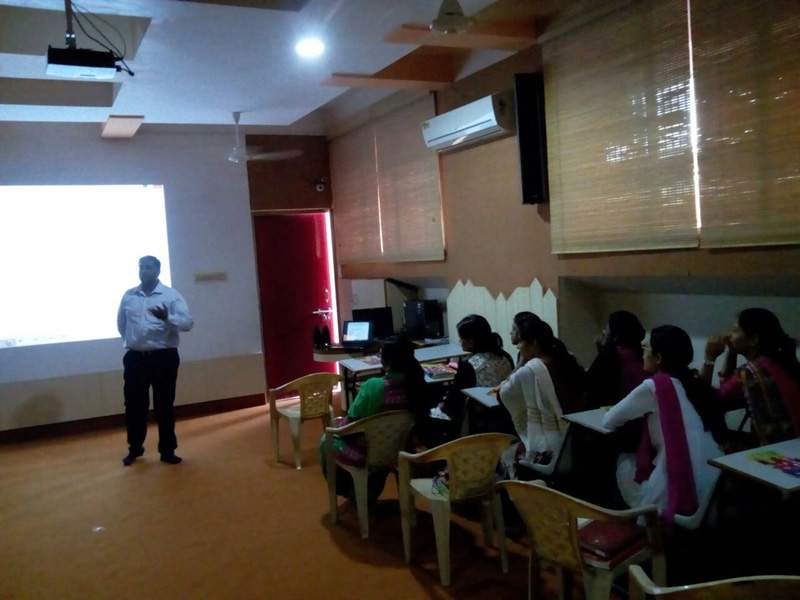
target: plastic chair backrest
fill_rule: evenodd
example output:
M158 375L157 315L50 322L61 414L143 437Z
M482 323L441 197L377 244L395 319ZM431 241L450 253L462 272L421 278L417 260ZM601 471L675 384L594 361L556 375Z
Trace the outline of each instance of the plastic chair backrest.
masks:
M498 485L506 490L526 525L531 541L532 552L539 558L555 563L573 571L580 571L583 567L577 534L577 519L571 507L571 498L548 488L540 483L512 481L504 481Z
M451 501L456 501L485 495L491 490L495 482L496 468L502 453L516 438L507 434L489 433L466 436L453 441L439 447L441 457L447 461L449 478L449 497Z
M696 584L671 587L657 587L637 564L629 567L630 579L630 600L642 600L646 598L674 600L753 600L757 599L774 600L792 600L800 598L800 577L778 576L759 576L728 579Z
M330 414L333 398L333 388L339 380L339 376L335 374L321 374L312 374L298 379L297 389L300 397L300 403L301 419L308 419Z
M382 468L397 467L398 453L403 450L410 431L414 424L414 416L407 410L397 410L377 414L361 421L367 444L367 467L376 468Z

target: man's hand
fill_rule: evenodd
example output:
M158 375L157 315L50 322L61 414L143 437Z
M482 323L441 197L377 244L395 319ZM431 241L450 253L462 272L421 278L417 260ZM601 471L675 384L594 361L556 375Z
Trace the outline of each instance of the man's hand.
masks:
M168 311L165 303L155 307L150 308L149 311L152 315L161 320L166 320L168 315Z

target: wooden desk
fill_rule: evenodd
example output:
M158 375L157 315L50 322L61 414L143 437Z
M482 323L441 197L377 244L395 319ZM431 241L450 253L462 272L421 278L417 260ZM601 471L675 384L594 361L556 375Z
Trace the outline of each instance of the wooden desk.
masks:
M443 344L416 349L414 352L416 359L420 362L430 362L455 358L459 358L470 354L461 348L460 344Z
M345 402L345 408L349 408L350 403L355 395L356 386L359 376L363 377L366 375L377 375L383 372L383 368L378 356L373 354L373 356L360 358L352 358L338 361L341 368L343 381L343 387Z
M587 428L602 434L609 434L614 432L602 426L602 421L609 408L599 408L596 409L578 412L565 415L562 418L567 421ZM744 408L726 413L726 418L729 428L734 429L740 424L744 415ZM746 426L744 430L749 431L749 427Z
M349 358L337 361L342 370L345 404L347 408L355 395L357 381L360 376L380 374L383 369L377 355L358 358ZM470 354L463 350L459 344L446 344L420 348L414 351L415 357L420 363L438 361L464 356ZM439 378L430 378L426 376L426 383L441 383L450 381L453 379Z
M342 351L338 352L326 351L319 351L315 350L313 353L313 358L315 362L338 362L349 359L358 359L366 356L363 352L350 352Z
M467 397L476 401L488 408L498 407L500 404L496 395L487 393L494 388L488 387L474 387L461 390Z
M800 438L795 439L739 452L709 460L709 464L721 469L768 485L778 489L786 497L800 491L800 478L783 472L779 469L769 465L762 464L751 458L752 455L771 451L777 452L791 458L800 459Z
M567 421L605 435L613 433L613 431L602 426L602 421L606 413L608 412L606 408L599 408L597 409L584 411L563 415L562 418Z
M467 404L464 408L461 430L461 435L469 435L469 416L470 412L468 404L471 401L475 401L488 408L493 408L501 406L496 395L487 393L494 388L488 387L474 387L461 390L467 399Z
M426 373L424 379L426 384L438 384L449 385L454 379L455 375L449 375L445 377L432 377Z

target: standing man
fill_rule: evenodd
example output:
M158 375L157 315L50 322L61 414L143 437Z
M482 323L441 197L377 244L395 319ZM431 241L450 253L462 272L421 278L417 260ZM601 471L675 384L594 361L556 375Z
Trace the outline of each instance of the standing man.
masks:
M179 331L189 331L194 324L184 298L174 289L165 286L159 281L160 261L152 256L144 256L139 261L139 273L140 285L125 292L118 311L118 329L127 350L123 359L125 412L129 452L122 460L124 466L129 466L144 453L144 441L146 436L149 405L149 387L153 387L153 403L159 430L158 449L163 463L178 464L182 459L175 454L177 442L174 430L174 403L179 357L177 349L179 342Z

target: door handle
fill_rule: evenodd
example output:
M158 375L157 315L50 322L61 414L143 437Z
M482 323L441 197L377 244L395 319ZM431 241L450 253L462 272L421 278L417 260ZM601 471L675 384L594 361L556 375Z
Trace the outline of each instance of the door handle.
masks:
M312 314L320 316L322 316L324 320L328 320L330 319L333 312L334 311L330 308L326 308L328 309L317 309L313 311L312 310Z

